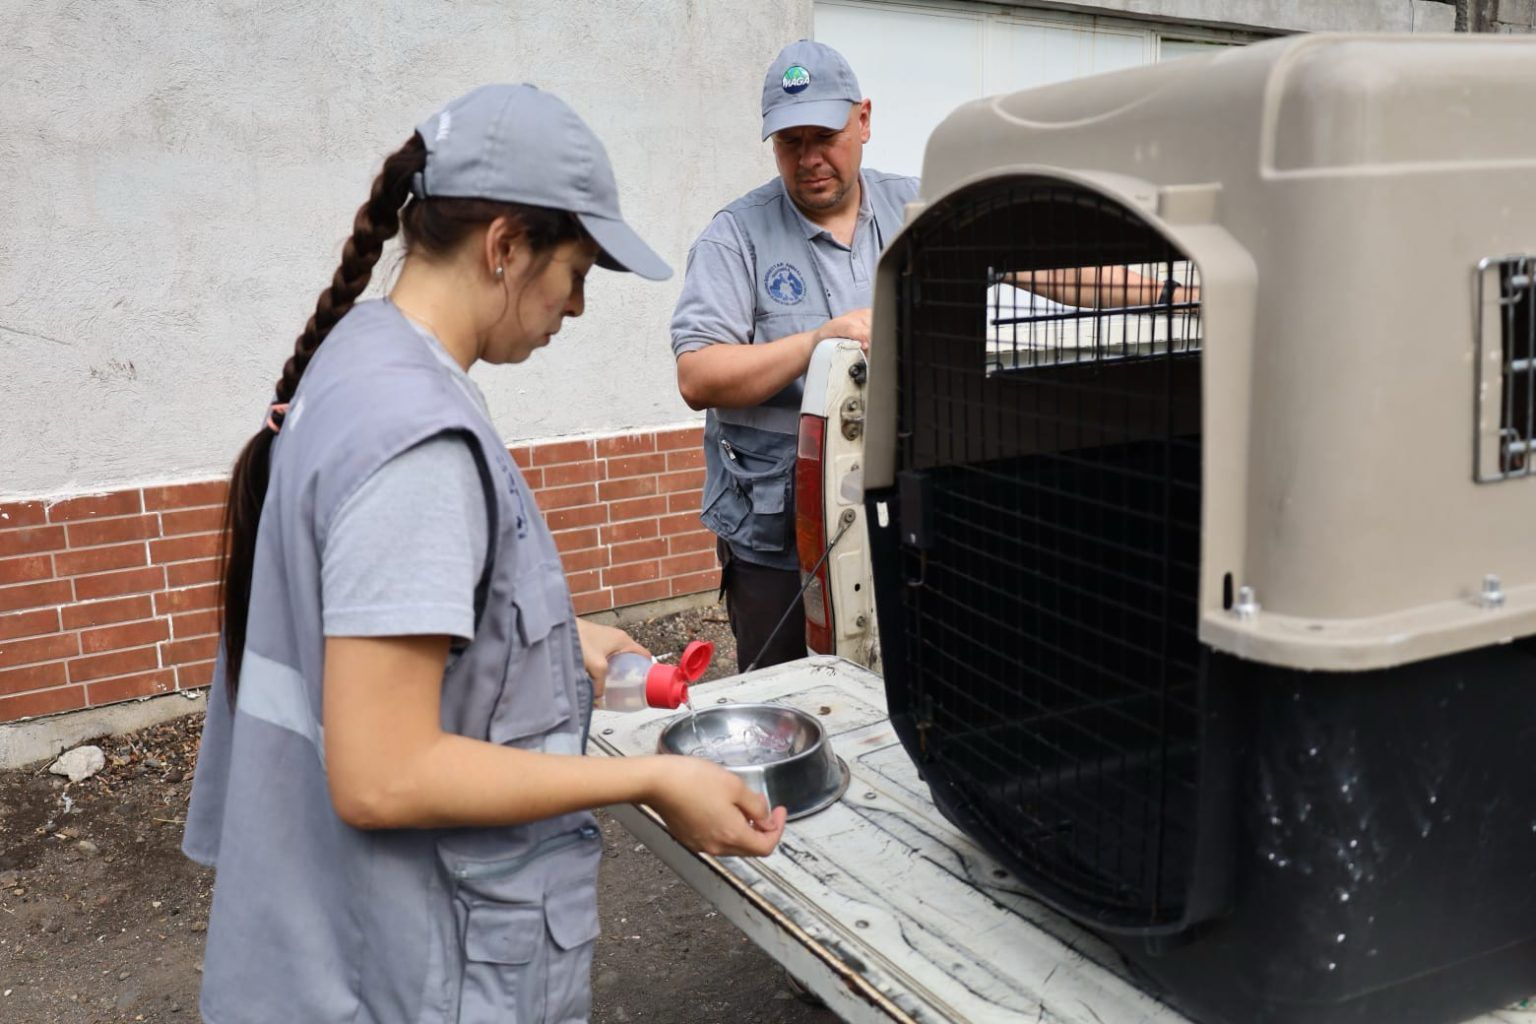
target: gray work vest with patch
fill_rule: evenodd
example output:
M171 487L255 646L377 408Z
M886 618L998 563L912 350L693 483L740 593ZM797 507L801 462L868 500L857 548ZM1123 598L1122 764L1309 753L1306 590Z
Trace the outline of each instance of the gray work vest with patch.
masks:
M349 312L321 346L302 380L272 454L271 478L259 529L246 645L236 707L232 714L221 659L216 670L183 843L188 856L218 868L204 963L202 1010L212 1024L284 1021L362 1024L580 1021L588 1015L591 948L598 931L595 884L602 843L592 815L579 812L517 827L361 831L336 816L328 792L322 733L321 553L328 528L347 497L391 458L430 437L453 431L472 443L486 488L490 546L476 598L476 634L444 673L440 724L451 733L531 750L579 756L592 703L570 599L555 544L520 473L489 423L392 304L366 301Z
M794 529L794 468L803 382L801 377L757 407L707 410L704 441L706 472L701 518L705 525L730 545L733 555L748 562L784 569L798 569ZM754 284L753 343L763 343L818 328L833 316L802 218L777 177L725 207L721 212L735 218L748 245L746 257ZM915 196L916 179L866 170L861 177L879 247L901 229L904 204ZM865 294L861 306L869 306L871 295Z

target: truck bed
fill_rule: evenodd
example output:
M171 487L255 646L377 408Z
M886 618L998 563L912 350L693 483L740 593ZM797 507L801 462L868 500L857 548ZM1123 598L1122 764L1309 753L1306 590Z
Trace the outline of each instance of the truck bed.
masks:
M1102 941L1036 902L1002 867L940 816L888 720L882 678L844 659L816 657L694 687L695 707L728 702L783 701L820 717L852 776L848 791L833 807L790 824L777 851L765 860L695 855L675 843L650 809L626 804L609 810L640 840L745 933L823 999L844 1020L858 1022L1059 1022L1063 1024L1190 1024L1185 1017L1135 987L1118 955ZM671 711L622 713L599 711L594 716L589 753L602 757L652 754ZM1482 1016L1474 1024L1536 1024L1536 1012L1512 1009Z

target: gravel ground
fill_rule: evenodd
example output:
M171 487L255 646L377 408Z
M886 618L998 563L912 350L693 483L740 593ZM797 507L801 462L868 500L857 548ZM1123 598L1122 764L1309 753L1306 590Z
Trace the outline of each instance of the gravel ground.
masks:
M46 773L46 764L0 774L0 998L0 1020L44 1024L88 1024L123 1021L194 1021L212 873L183 858L179 846L202 717L196 713L133 734L99 739L108 766L92 778L76 784ZM793 998L781 970L612 819L600 815L606 851L599 880L603 929L593 966L594 1022L826 1024L836 1019ZM721 609L709 606L627 626L631 634L659 655L679 652L690 638L712 639L718 648L709 679L731 674L735 652Z

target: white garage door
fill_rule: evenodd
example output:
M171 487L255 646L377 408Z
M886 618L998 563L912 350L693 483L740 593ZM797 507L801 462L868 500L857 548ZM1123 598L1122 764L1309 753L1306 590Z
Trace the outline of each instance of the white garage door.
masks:
M907 3L872 0L818 0L814 6L815 38L838 49L848 59L873 105L872 137L864 156L866 166L894 172L919 175L924 144L933 128L958 105L969 100L1096 73L1122 69L1238 43L1240 38L1080 15L962 3Z

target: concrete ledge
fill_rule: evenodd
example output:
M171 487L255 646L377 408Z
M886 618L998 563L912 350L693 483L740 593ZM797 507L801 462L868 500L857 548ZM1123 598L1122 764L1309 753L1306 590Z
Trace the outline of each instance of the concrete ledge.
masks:
M11 770L54 758L60 753L91 739L134 731L187 714L205 711L207 689L196 689L88 709L0 724L0 770ZM716 603L715 592L686 595L583 616L602 623L621 626Z
M206 710L206 689L180 691L150 698L8 723L0 724L0 770L11 770L56 757L61 752L94 738L130 732L184 715Z
M696 608L717 605L716 590L702 592L633 605L617 609L586 614L580 617L600 624L622 626Z
M1331 31L1369 32L1414 30L1415 5L1403 0L1096 0L1003 0L1011 6L1063 10L1089 14L1171 22L1221 29L1276 33ZM1451 20L1454 25L1454 5L1447 5L1452 12Z

